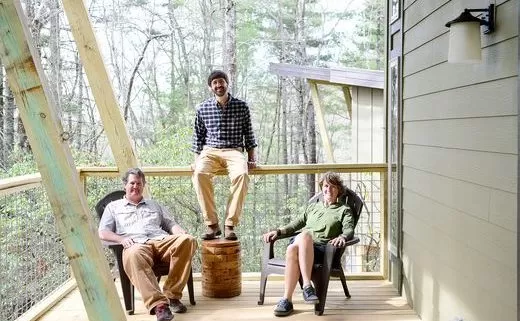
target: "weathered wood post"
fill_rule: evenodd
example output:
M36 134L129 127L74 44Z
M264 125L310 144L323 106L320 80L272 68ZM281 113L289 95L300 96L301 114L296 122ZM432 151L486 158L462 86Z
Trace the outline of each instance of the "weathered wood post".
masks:
M92 223L84 194L72 158L68 143L69 135L62 129L38 55L31 41L31 35L20 2L15 0L0 0L0 58L5 67L9 85L12 90L36 160L48 198L56 219L56 223L72 268L90 320L103 321L120 321L126 319L113 282L94 227Z

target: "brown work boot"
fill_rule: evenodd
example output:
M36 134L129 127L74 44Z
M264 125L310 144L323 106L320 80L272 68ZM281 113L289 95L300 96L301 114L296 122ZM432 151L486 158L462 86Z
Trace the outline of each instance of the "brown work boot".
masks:
M154 309L154 314L156 315L157 319L157 321L169 321L173 319L174 317L168 305L166 304L158 304Z
M221 235L221 230L218 224L207 225L207 229L206 232L200 237L204 240L211 240L216 238Z
M234 226L230 226L226 225L225 228L225 239L228 240L236 240L238 239L236 233L234 231Z
M170 301L170 306L171 310L175 313L184 313L187 311L187 307L178 299L169 299Z

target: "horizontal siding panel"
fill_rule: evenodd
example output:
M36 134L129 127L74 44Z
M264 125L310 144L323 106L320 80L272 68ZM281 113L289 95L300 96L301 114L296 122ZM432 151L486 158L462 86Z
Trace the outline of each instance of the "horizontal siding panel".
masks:
M405 12L405 16L407 17L404 21L404 29L405 31L409 29L427 17L433 12L447 3L450 0L420 0L415 2L412 6L407 7Z
M476 117L493 116L518 115L517 77L512 77L479 84L472 86L463 87L416 97L404 100L403 105L403 121ZM469 99L474 96L477 99Z
M478 278L479 272L486 273L478 270L483 266L491 265L485 268L491 274L495 276L504 275L508 278L516 276L516 243L517 233L492 224L487 221L481 220L445 206L436 199L435 194L427 197L409 191L404 195L403 202L404 211L408 213L403 221L408 224L407 220L420 220L422 230L405 231L416 238L423 237L426 242L431 241L432 247L440 251L439 255L443 256L448 255L446 259L452 267L466 273L468 262L457 262L461 259L458 252L473 253L471 258L477 266L468 275L475 273L474 278ZM449 250L443 248L439 242L447 244L453 244ZM502 287L497 284L498 288L507 287L504 283ZM454 252L454 257L450 256L449 252ZM492 282L500 282L499 279Z
M447 61L448 34L444 34L409 53L405 57L405 63L403 67L403 76L405 77L409 75L420 71L443 62Z
M447 4L446 6L441 7L436 11L431 14L428 18L421 21L417 24L404 32L403 52L405 56L409 52L414 50L435 38L449 31L445 24L448 21L446 17L450 16L448 13L452 11ZM407 13L405 17L409 17Z
M460 180L511 193L516 193L517 189L517 156L501 154L480 152L452 149L437 148L424 146L405 145L404 150L403 164L406 166L458 180Z
M450 148L454 148L512 154L518 154L518 130L517 126L518 120L518 116L502 116L504 117L474 118L422 121L405 122L403 128L403 142L406 144L412 144Z
M516 38L482 49L482 55L483 63L479 64L453 64L443 63L436 66L414 74L403 79L403 99L409 98L458 87L466 86L493 80L517 76L518 68L518 39ZM480 97L474 97L475 100Z
M505 228L517 232L517 211L518 193L509 193L497 190L493 190L491 193L490 218L489 217L490 222L494 224Z
M410 283L416 299L414 308L420 315L422 320L436 320L441 321L452 320L456 317L460 317L464 320L479 321L504 320L516 320L517 314L516 305L512 307L504 304L491 294L489 288L481 288L478 283L473 282L466 277L465 273L459 273L448 265L440 263L437 257L425 249L427 245L405 234L404 254L404 270ZM511 299L516 299L516 292L509 293ZM485 273L480 278L486 278L491 274ZM510 279L511 283L516 283L514 279ZM496 289L496 286L491 288Z
M423 250L430 253L431 256L435 257L435 263L436 267L443 266L450 268L454 274L465 279L476 291L485 289L490 297L494 298L503 305L513 308L516 302L514 295L516 288L516 268L501 267L501 263L486 257L480 253L460 243L455 242L450 238L442 234L442 231L435 229L431 229L420 221L407 215L408 226L405 233L417 241L424 245ZM438 277L442 279L442 274Z
M439 202L449 208L463 212L467 214L486 221L489 220L489 213L491 193L491 189L486 187L455 179L434 174L408 167L405 165L403 171L403 195L406 195L406 189L427 197L433 194Z

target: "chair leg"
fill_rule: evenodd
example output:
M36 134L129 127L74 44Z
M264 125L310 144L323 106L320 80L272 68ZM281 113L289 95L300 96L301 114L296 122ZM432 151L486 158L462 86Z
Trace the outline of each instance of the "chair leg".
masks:
M130 315L134 314L134 288L129 279L123 267L122 258L117 256L122 254L116 253L117 261L120 277L121 286L126 312Z
M125 308L126 312L130 315L134 314L134 287L131 283L126 273L122 272L121 274L120 272L120 277L122 292L124 300Z
M188 290L190 303L192 305L196 305L196 302L194 296L194 292L193 277L193 273L191 269L187 285L188 286Z
M265 291L267 279L268 275L264 272L262 270L261 274L260 285L260 290L259 299L257 303L259 305L263 305L265 296Z
M315 315L319 316L323 315L327 296L328 286L329 281L328 279L326 280L321 280L321 283L316 284L316 292L319 299L319 303L315 304Z
M351 296L349 292L348 287L347 285L345 276L343 272L342 271L339 275L346 298L349 299L351 298Z

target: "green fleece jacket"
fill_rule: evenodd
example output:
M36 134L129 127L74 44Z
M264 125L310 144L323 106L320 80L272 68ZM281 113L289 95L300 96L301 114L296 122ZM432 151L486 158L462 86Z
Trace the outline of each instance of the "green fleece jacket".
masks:
M354 220L350 208L344 204L340 203L336 203L326 206L321 202L317 202L308 206L305 212L296 219L280 229L282 235L291 234L299 230L305 230L311 233L314 243L320 244L324 244L340 235L344 237L348 240L352 239L354 234Z

